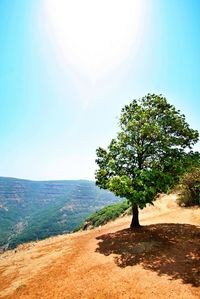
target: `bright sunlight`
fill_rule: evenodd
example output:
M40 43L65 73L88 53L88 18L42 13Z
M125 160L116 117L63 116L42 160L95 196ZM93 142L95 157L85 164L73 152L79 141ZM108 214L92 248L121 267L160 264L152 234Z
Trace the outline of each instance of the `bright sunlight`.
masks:
M49 27L49 32L51 40L58 52L62 56L64 60L72 69L93 82L104 78L115 70L123 63L124 63L131 53L131 49L137 50L139 35L141 40L142 29L145 23L145 16L147 9L147 4L139 0L127 0L123 1L119 0L84 0L86 1L78 0L73 1L67 0L44 0L44 9L46 21Z

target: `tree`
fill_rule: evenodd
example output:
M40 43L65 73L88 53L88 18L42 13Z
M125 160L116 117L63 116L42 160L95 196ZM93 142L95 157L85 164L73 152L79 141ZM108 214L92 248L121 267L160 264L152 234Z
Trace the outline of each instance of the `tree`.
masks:
M177 183L179 178L192 163L192 161L199 159L199 154L192 151L192 147L198 140L199 135L197 130L191 129L185 119L184 115L172 105L167 102L166 98L161 95L149 94L138 100L134 100L123 108L119 119L120 131L115 139L112 139L106 150L100 147L96 150L97 156L96 162L98 166L96 173L96 184L101 188L108 189L118 196L126 198L132 206L132 210L133 216L131 224L131 228L135 228L140 227L138 216L138 208L144 208L148 203L153 204L156 194L160 192L165 192Z

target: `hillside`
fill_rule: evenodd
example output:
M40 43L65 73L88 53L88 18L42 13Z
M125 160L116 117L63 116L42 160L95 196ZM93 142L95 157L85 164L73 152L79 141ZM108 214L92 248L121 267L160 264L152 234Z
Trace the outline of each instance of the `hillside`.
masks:
M161 197L156 201L155 206L144 209L141 213L141 223L143 227L137 230L129 230L130 216L120 218L101 227L88 231L54 237L38 242L21 245L15 250L8 251L0 255L0 298L7 299L69 299L73 298L82 299L129 299L170 299L200 299L200 209L195 207L191 208L180 208L175 205L175 195Z
M120 201L112 193L102 190L95 186L95 182L82 180L74 181L33 181L0 177L0 249L7 248L13 248L17 245L24 242L45 238L50 236L73 231L87 216L106 205Z

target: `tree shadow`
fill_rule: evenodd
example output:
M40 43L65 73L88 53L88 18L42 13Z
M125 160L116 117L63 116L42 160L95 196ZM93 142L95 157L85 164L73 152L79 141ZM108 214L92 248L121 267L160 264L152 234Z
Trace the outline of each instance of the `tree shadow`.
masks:
M194 225L166 223L144 226L136 230L127 229L121 230L114 233L106 234L96 237L99 242L96 251L107 256L111 254L115 254L114 260L117 265L122 268L135 265L140 264L146 269L155 271L160 275L166 274L173 279L181 279L185 283L189 283L196 287L200 286L200 228Z

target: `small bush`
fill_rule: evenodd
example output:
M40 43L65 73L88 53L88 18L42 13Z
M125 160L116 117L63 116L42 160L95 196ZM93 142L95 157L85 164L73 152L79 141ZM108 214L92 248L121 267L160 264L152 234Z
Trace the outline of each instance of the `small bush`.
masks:
M126 200L125 201L107 206L96 212L87 218L83 224L77 229L75 230L81 229L85 230L85 229L97 227L117 218L125 212L127 211L127 210L130 206Z
M178 188L179 193L178 204L182 206L189 206L200 205L200 168L195 168L189 173L185 174L181 180L179 185Z

